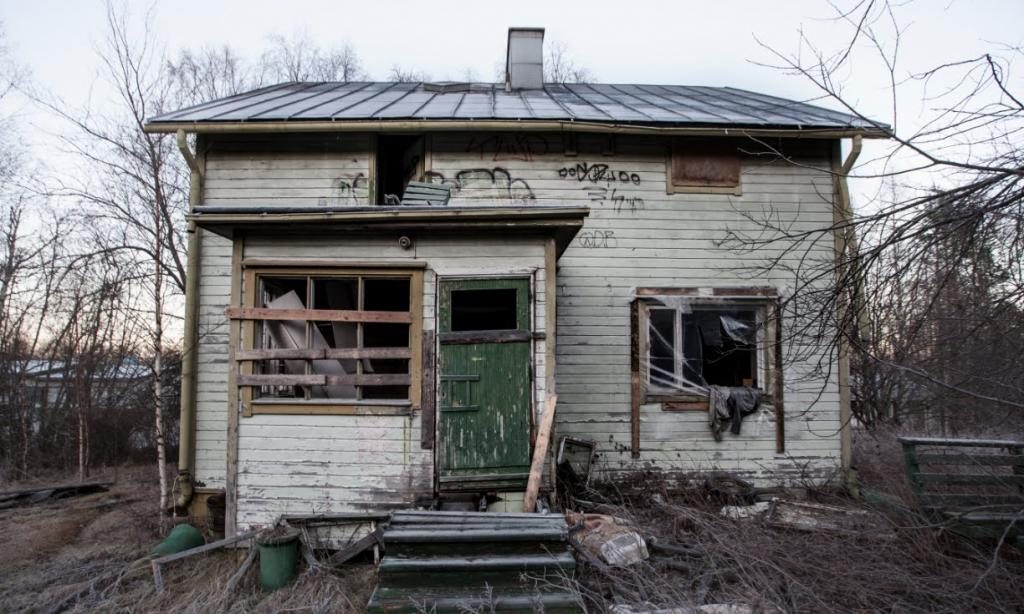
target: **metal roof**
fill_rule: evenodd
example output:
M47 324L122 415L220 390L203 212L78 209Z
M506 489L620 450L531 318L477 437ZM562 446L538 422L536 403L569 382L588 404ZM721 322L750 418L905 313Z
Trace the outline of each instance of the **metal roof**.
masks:
M276 122L298 123L315 121L346 122L351 121L426 120L469 121L480 120L583 122L587 123L650 126L685 126L773 128L805 130L846 130L884 133L888 126L813 105L729 87L617 84L546 84L543 89L507 91L503 84L480 83L366 82L334 82L312 83L286 82L149 118L147 128L153 130L168 129L171 125Z

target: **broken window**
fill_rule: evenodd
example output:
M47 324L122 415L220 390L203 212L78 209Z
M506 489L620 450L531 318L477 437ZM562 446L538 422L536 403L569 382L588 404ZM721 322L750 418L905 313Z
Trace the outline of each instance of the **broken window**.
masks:
M413 135L379 135L378 140L376 166L377 184L376 205L400 205L408 183L423 175L423 141L421 137Z
M744 386L764 389L769 376L768 303L764 302L690 299L675 297L664 300L644 302L640 310L642 342L640 349L648 396L706 396L709 386L735 387Z
M267 402L303 401L388 402L408 403L415 398L412 375L417 364L414 331L421 315L414 312L415 273L370 272L357 274L268 274L255 276L256 297L246 318L253 321L242 357L251 361L249 380L252 400Z
M695 192L740 194L740 154L737 146L733 141L717 139L677 139L673 142L669 165L669 178L667 188L668 193L685 192Z

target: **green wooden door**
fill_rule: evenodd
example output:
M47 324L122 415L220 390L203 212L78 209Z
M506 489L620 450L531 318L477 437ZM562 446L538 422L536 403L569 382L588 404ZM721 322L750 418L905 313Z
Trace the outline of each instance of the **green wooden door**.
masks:
M527 278L441 281L438 322L440 387L439 394L439 478L441 490L479 489L485 487L515 487L524 484L530 466L531 350L529 284Z

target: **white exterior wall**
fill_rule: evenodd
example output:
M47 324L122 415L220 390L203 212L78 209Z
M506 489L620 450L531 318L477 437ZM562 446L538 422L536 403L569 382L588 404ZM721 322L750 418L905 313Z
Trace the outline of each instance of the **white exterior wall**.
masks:
M829 377L814 375L817 360L787 365L785 376L785 454L776 455L774 416L769 412L747 418L740 436L725 433L723 442L714 442L705 412L663 412L659 404L641 406L640 459L631 457L630 304L636 287L776 287L783 296L791 294L792 272L763 270L766 262L780 254L780 245L747 254L720 246L730 231L762 235L764 218L795 231L828 228L833 223L832 182L829 158L799 160L801 165L751 158L743 160L741 175L742 196L714 194L666 194L667 140L619 137L610 156L605 136L579 137L576 155L566 155L561 137L528 134L485 137L465 135L433 136L429 170L455 187L454 205L513 201L539 205L584 205L592 209L584 228L558 262L556 385L559 401L557 421L558 433L597 441L599 469L607 476L636 468L690 471L711 469L736 472L766 483L826 475L840 465L838 369L825 363ZM832 234L823 232L807 245L809 259L834 259ZM607 165L615 179L580 179L579 165ZM801 247L782 263L795 266ZM783 323L784 334L796 324L788 317Z
M613 155L606 155L606 138L580 136L576 155L566 155L560 137L537 135L432 135L425 161L429 179L453 184L453 205L584 205L592 209L585 227L559 261L557 362L558 434L596 440L599 446L599 467L605 476L637 468L689 471L714 468L776 483L809 470L819 476L840 465L839 400L835 364L829 376L804 377L818 366L809 362L786 367L786 455L776 455L773 415L748 417L741 435L714 442L704 412L663 412L658 404L641 407L641 458L630 456L630 340L629 305L636 287L729 287L774 286L787 295L791 281L782 270L767 274L760 268L777 250L743 254L719 246L729 231L761 231L756 219L769 215L794 229L814 230L832 224L832 185L828 159L802 160L802 167L748 158L741 169L742 195L666 194L666 142L618 137ZM420 449L419 414L412 416L330 416L258 415L240 418L238 499L240 527L272 521L277 514L353 510L405 504L432 483L433 451ZM411 251L400 250L396 237L373 239L338 234L337 238L247 238L244 256L428 262L424 283L424 329L434 328L437 275L466 276L519 273L533 276L535 330L544 330L544 253L541 239L427 237L420 235ZM367 184L355 180L369 170L368 137L331 136L351 143L314 152L274 154L243 150L207 154L203 204L273 206L366 204ZM226 468L227 382L227 323L223 313L230 291L230 242L204 231L201 287L196 477L208 486L223 487ZM567 170L581 164L608 165L616 180L580 180ZM542 407L546 388L543 343L535 343L536 408ZM825 234L809 249L812 257L833 258L831 237Z
M417 496L432 494L434 451L421 449L421 415L418 411L409 416L325 415L279 415L259 414L239 418L237 525L241 531L255 524L270 524L281 514L305 514L382 509L409 506ZM438 277L529 276L534 296L533 330L544 331L544 241L539 238L501 238L486 240L454 237L417 238L411 250L400 249L396 235L377 238L364 238L348 235L294 238L253 236L245 238L243 258L335 259L340 263L372 259L384 262L426 262L423 306L424 330L435 329ZM201 380L200 394L220 398L219 406L201 405L200 421L216 414L222 440L226 440L227 388L225 372L223 384ZM545 398L543 342L535 342L535 394L537 400ZM220 480L227 468L224 444L220 451ZM226 366L227 340L223 340L223 360ZM208 454L209 464L216 465L218 458ZM227 326L221 307L220 318Z

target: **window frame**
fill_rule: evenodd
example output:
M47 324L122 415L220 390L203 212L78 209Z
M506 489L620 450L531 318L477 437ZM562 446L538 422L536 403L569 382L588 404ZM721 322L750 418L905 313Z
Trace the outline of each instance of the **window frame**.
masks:
M242 306L250 309L259 307L260 278L287 277L372 277L376 278L397 277L409 279L410 293L409 312L411 316L409 338L409 400L371 399L291 399L255 398L253 386L239 386L239 398L243 416L266 414L367 415L405 415L422 408L424 379L423 374L423 269L388 266L319 265L313 266L292 265L278 266L264 264L255 266L244 266ZM242 318L239 347L242 351L253 350L259 338L258 320ZM235 359L235 367L239 375L253 375L257 359Z
M759 289L756 296L730 296L722 295L729 290L722 289L711 295L688 289L670 289L673 296L686 296L694 310L708 310L721 307L754 311L758 326L756 358L757 362L757 389L761 391L766 404L773 404L780 388L777 384L779 366L778 353L778 332L780 328L778 321L778 297ZM670 310L674 312L674 343L677 348L682 336L682 324L684 315L680 307L665 304L654 295L637 298L637 344L635 348L634 364L638 365L638 375L641 401L645 404L662 404L662 411L707 411L709 407L706 395L678 392L652 385L650 380L649 355L650 347L649 318L651 310ZM675 367L677 374L681 378L682 362L677 360ZM648 289L648 293L656 293L658 289Z

